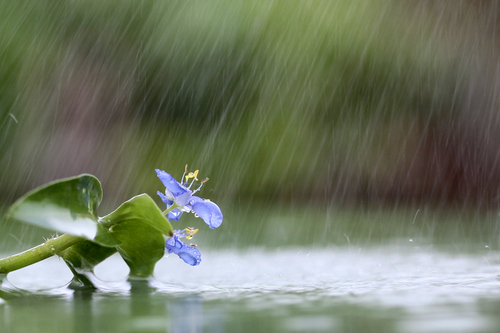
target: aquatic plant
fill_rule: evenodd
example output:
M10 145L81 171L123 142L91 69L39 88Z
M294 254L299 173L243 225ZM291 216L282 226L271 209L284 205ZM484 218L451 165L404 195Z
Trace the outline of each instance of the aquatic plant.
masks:
M165 171L157 170L157 174L166 187L165 194L160 193L161 198L167 205L167 209L163 212L148 194L140 194L123 203L116 210L100 218L96 211L102 199L102 186L97 178L89 174L58 180L35 189L17 200L7 212L7 217L12 220L37 226L64 234L50 239L31 249L0 260L0 276L30 265L57 254L63 259L74 275L72 286L96 288L93 279L93 268L117 251L130 269L129 278L146 278L152 275L156 264L166 253L174 253L187 263L194 266L201 263L201 254L195 246L184 244L179 238L191 239L198 230L191 227L175 231L169 221L178 221L183 212L194 212L196 217L201 217L212 229L220 226L223 218L221 210L215 203L193 195L207 179L201 182L197 190L191 192L190 188L197 179L198 171L188 174L186 165L186 172L180 184ZM191 180L191 184L186 188L187 180Z

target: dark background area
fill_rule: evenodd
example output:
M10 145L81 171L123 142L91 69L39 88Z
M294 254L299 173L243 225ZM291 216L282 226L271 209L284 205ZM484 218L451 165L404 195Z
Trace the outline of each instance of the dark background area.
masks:
M494 1L412 1L408 2L318 1L304 2L174 1L0 1L0 196L6 206L25 192L48 181L85 172L94 174L103 182L105 207L111 207L137 193L147 192L152 195L161 187L153 171L159 167L179 178L186 163L210 179L205 188L206 196L222 202L257 201L283 203L364 205L368 204L453 206L489 209L499 207L500 165L498 99L498 4Z

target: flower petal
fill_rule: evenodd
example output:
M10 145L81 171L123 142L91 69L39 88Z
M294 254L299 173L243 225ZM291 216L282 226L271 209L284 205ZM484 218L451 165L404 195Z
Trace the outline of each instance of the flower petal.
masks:
M168 213L168 220L171 221L178 221L183 212L178 210L179 209L173 209L172 211ZM166 204L167 209L172 206L173 202L173 201L167 199L167 198L164 194L159 191L157 193L165 204Z
M201 261L201 254L197 248L192 246L185 245L182 241L179 240L177 236L175 236L166 241L165 247L169 253L173 253L178 255L180 259L181 259L186 263L192 266L200 265Z
M180 217L183 213L184 212L177 210L179 209L174 209L168 213L168 220L171 221L178 221Z
M209 227L213 229L218 228L221 224L223 220L223 216L221 211L219 207L214 203L208 200L202 199L193 195L190 202L192 209L196 215L198 217L202 218Z
M167 208L173 204L173 201L172 200L168 200L166 196L161 192L159 191L157 191L157 193L160 197L162 201L166 204Z
M162 170L155 169L158 177L166 188L166 197L168 200L172 200L179 206L185 206L187 203L192 193L189 189L182 185L173 177L169 174Z

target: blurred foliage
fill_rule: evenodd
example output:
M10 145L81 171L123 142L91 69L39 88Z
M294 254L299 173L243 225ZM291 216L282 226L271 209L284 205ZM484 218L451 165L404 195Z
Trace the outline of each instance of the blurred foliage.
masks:
M446 23L433 21L433 12L392 1L300 1L125 1L29 1L0 1L0 111L2 131L0 193L6 201L44 181L89 171L102 179L109 207L139 192L153 193L160 187L152 169L159 166L178 177L187 163L212 179L206 186L218 199L231 201L240 199L283 200L301 199L322 200L377 197L398 173L404 174L434 119L450 121L460 109L474 61L464 60L463 51L452 35L442 36Z

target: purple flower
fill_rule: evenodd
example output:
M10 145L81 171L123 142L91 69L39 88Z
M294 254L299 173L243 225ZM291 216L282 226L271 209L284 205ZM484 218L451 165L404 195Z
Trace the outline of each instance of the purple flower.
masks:
M169 253L173 253L178 255L180 259L181 259L186 263L192 266L198 266L201 262L201 253L196 247L189 245L184 244L183 242L179 240L180 236L176 233L174 233L174 236L166 241L166 248Z
M186 171L182 177L183 181L179 182L169 174L162 170L156 169L156 173L166 188L165 193L158 191L158 194L166 205L168 210L171 209L168 213L168 219L171 221L177 221L184 212L194 213L196 217L201 217L208 226L213 229L217 228L221 225L223 218L220 208L214 203L209 200L192 195L199 191L202 186L208 179L203 180L198 188L193 191L190 188L197 179L198 170L188 173L186 165ZM193 179L189 185L188 184L189 179ZM173 209L170 208L174 205Z
M208 178L200 182L200 186L194 191L191 190L192 185L197 181L198 169L194 172L188 172L187 167L180 183L169 174L162 170L156 169L156 173L166 188L165 193L158 191L158 194L167 207L166 211L168 220L173 221L177 221L184 212L194 213L196 217L202 218L207 225L213 229L217 228L221 225L223 218L220 208L214 203L209 200L192 195L199 191ZM195 246L184 243L179 239L185 237L190 240L199 229L189 228L182 230L174 230L174 236L166 241L165 246L167 252L176 254L185 262L190 265L195 266L201 264L201 253Z

